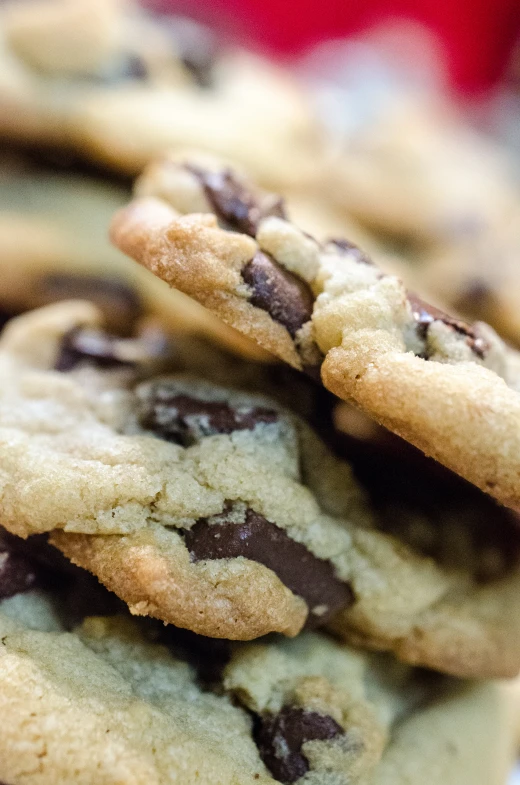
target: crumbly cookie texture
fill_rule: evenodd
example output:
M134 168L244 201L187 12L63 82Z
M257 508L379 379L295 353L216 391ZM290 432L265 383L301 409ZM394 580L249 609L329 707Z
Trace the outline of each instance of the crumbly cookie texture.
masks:
M273 781L263 765L251 736L251 722L246 713L232 705L226 697L203 692L197 687L193 670L185 663L176 661L161 647L145 643L127 622L91 619L76 634L29 631L0 615L1 640L0 661L3 674L0 772L3 780L12 784L33 783L170 783L181 777L185 783L267 783Z
M417 785L426 770L432 783L499 783L513 756L519 699L514 690L488 685L464 687L452 680L409 668L383 657L359 653L316 633L306 633L291 642L273 638L269 642L228 645L171 628L144 626L126 616L89 617L68 633L60 615L60 592L13 583L13 571L0 571L0 665L3 686L0 697L0 779L13 785L60 785L74 781L88 785L126 783L167 785L182 779L182 783L300 783L304 785L340 785L402 781L403 770ZM2 564L18 560L17 576L37 575L53 556L42 542L23 544L8 536L2 538Z
M137 764L133 781L171 782L182 770L185 782L207 782L213 765L215 782L275 781L283 782L336 783L365 781L379 761L397 720L417 707L448 681L444 677L426 679L420 673L379 656L362 654L318 634L306 633L290 643L281 639L244 646L199 637L181 630L133 622L128 615L79 619L80 626L70 627L65 611L67 594L81 592L84 606L96 607L102 587L87 586L89 574L59 561L60 554L39 537L23 541L0 530L0 630L2 637L0 661L5 683L1 703L0 777L17 785L30 769L34 783L45 782L78 781L117 782ZM76 734L80 713L84 715L84 734ZM197 766L196 754L205 756L203 768ZM72 590L66 579L77 581ZM55 582L47 583L52 571Z
M21 537L49 530L52 542L75 563L91 571L138 614L155 617L215 638L251 639L275 630L293 636L305 625L330 624L339 635L378 649L393 649L404 660L463 675L512 675L519 670L520 614L514 533L474 552L463 535L458 561L427 557L410 539L379 532L348 464L332 456L306 424L267 396L238 392L213 381L210 362L204 379L182 374L141 380L151 369L143 361L143 347L137 338L115 339L99 331L99 314L89 303L61 303L10 321L0 338L0 360L4 381L0 396L1 509L4 526ZM490 558L495 570L482 569Z
M197 299L223 319L293 366L320 372L324 384L341 398L351 401L387 427L510 507L520 508L520 391L519 355L504 344L489 326L479 322L471 326L434 308L407 291L397 277L382 273L363 252L346 240L320 244L286 219L281 203L271 195L259 192L228 170L170 158L161 165L159 179L155 165L138 184L137 193L146 193L116 215L111 229L114 243L165 281Z
M274 636L260 643L238 644L208 639L171 627L138 622L110 606L110 594L92 583L86 573L70 565L40 537L23 541L0 530L0 667L3 677L0 719L0 779L13 785L126 782L165 785L181 778L185 783L300 783L307 785L354 785L384 781L393 771L413 771L426 760L441 777L433 782L456 782L453 769L476 768L473 782L494 783L492 775L485 780L475 762L466 761L468 741L480 740L480 718L491 723L476 755L484 773L501 773L510 763L519 711L515 689L492 687L465 688L453 680L402 665L384 656L360 653L321 634L307 632L292 641ZM79 595L84 609L71 627L66 595ZM103 608L114 616L85 617L86 611ZM427 747L415 761L409 760L415 745ZM466 704L473 721L464 723ZM462 724L455 733L455 718Z
M124 173L136 174L151 158L171 146L195 145L248 166L273 187L298 186L315 178L322 139L309 102L293 78L284 70L253 54L221 48L211 31L184 18L155 15L128 0L17 0L3 4L0 14L0 136L19 142L51 146Z

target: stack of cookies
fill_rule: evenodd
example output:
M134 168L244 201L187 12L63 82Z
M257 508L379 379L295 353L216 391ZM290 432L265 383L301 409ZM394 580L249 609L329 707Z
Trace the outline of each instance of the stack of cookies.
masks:
M332 167L329 140L314 118L307 95L285 73L256 57L214 46L208 32L178 19L158 18L117 0L30 0L1 7L0 133L6 142L0 168L0 371L0 784L8 785L506 785L520 736L520 568L520 355L486 323L468 323L411 293L396 272L422 291L427 240L414 271L364 211L348 207L336 180L347 176L349 157L336 151L343 168ZM506 194L506 179L493 167L487 175ZM423 207L414 248L429 217Z

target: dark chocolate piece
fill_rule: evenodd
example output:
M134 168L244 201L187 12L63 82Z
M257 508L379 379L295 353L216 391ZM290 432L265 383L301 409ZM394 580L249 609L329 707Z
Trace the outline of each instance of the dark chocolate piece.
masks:
M208 89L212 87L214 82L213 75L213 68L214 64L213 53L192 50L188 52L184 52L181 58L183 64L190 73L195 83L201 88Z
M275 779L286 784L294 783L309 770L309 763L302 751L302 746L307 742L317 740L330 740L344 734L344 730L330 715L324 715L303 708L286 706L276 715L266 715L258 719L254 735L262 760Z
M375 266L375 265L368 255L363 252L357 245L345 239L331 238L327 242L335 246L340 253L354 258L359 263Z
M0 331L10 319L13 318L14 314L2 309L0 309Z
M37 584L38 580L37 571L28 559L8 546L9 544L0 539L0 599L4 599L30 590Z
M133 367L135 363L122 358L118 354L118 343L123 340L97 330L79 328L75 328L68 333L63 338L58 357L55 364L55 370L63 372L71 371L82 363L88 363L100 368Z
M131 53L127 55L125 63L121 73L123 78L133 79L143 81L148 78L148 70L146 62L138 55L134 53Z
M214 66L218 55L219 45L216 37L211 29L187 17L166 15L160 19L161 28L168 31L174 51L189 72L195 84L204 89L211 88L214 83Z
M484 359L489 347L488 343L478 334L474 326L470 325L463 321L450 316L439 309L425 302L412 293L408 292L407 296L412 308L413 314L416 321L419 334L421 338L426 339L429 327L433 322L438 320L450 327L460 334L466 337L466 343L471 349L480 359Z
M285 326L293 338L297 332L311 317L314 303L314 298L309 285L302 279L282 266L271 257L259 250L253 258L242 270L242 278L252 291L250 301L253 305L267 311L274 320Z
M143 308L141 299L135 289L118 277L97 275L64 273L51 273L38 279L36 293L41 305L65 299L86 299L91 301L101 309L109 328L115 327L124 328L124 332L130 332L135 322L142 312Z
M74 565L56 548L49 543L47 534L33 535L24 540L8 532L0 526L0 599L38 587L37 588L53 596L62 621L69 630L75 627L87 616L120 614L126 609L126 605L100 583L97 578L81 568ZM7 564L9 572L3 580ZM8 578L14 574L15 580L10 582ZM8 554L10 558L4 561L4 554Z
M221 517L222 522L210 523L205 519L198 520L191 529L185 532L186 544L194 561L243 557L260 563L271 569L293 593L303 598L309 607L307 626L316 626L324 623L339 610L350 605L354 598L350 586L336 577L332 563L315 556L302 544L291 539L286 532L253 510L247 508L244 523L236 523L226 520L226 512Z
M269 216L286 217L283 199L274 195L266 195L261 199L249 191L236 178L230 169L217 172L209 172L191 164L185 167L200 180L206 195L217 217L232 230L250 235L255 236L261 220Z
M259 423L275 423L278 419L277 412L268 408L249 406L240 406L232 407L223 401L207 401L171 390L167 383L154 385L151 396L145 401L140 421L143 427L151 430L165 440L188 446L196 443L205 437L217 434L229 434L238 430L253 430Z

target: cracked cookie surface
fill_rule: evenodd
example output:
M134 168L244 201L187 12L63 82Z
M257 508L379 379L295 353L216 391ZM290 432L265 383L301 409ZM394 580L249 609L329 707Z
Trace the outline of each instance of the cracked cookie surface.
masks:
M203 303L221 318L291 365L321 374L324 385L346 401L352 401L379 422L510 507L520 508L520 382L518 353L506 346L485 323L469 324L441 312L408 292L397 277L381 272L365 254L346 240L319 243L283 217L277 199L253 188L232 172L213 166L202 170L190 161L169 159L150 168L137 184L137 199L114 218L112 233L116 245L171 285ZM228 192L233 181L235 194L234 212L230 215ZM246 226L243 214L251 218Z

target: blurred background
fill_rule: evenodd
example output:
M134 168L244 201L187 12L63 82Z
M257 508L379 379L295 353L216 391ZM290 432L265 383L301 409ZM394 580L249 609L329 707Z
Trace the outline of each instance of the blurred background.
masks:
M520 40L520 4L514 0L461 0L457 3L444 0L370 0L352 3L337 0L321 3L311 0L281 3L276 0L202 0L153 0L150 4L159 9L185 13L206 22L225 23L226 30L231 31L240 39L281 57L299 55L324 40L357 36L408 22L424 26L435 38L440 67L448 74L450 86L467 95L475 95L494 88L503 80L508 80L512 88L519 77L520 62L515 62L515 46Z

